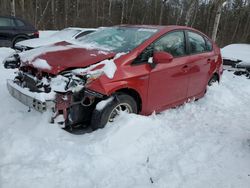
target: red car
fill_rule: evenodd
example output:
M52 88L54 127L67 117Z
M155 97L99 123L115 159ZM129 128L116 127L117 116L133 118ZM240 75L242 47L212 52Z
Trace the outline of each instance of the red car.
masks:
M102 29L81 38L77 41L58 43L54 45L37 49L22 53L6 60L5 68L19 68L17 75L13 80L8 80L8 89L12 95L23 103L41 112L50 109L54 112L52 121L59 123L66 127L74 128L80 125L90 125L93 130L104 127L107 122L111 122L123 111L130 113L136 113L149 116L152 112L160 112L166 109L182 104L190 99L198 99L204 96L208 85L215 81L219 81L222 74L222 60L220 49L204 34L192 28L181 26L156 26L134 25L122 25Z

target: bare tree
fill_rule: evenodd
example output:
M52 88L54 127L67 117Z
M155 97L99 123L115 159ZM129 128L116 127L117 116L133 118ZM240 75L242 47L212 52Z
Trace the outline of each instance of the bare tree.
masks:
M168 0L161 0L161 6L159 20L159 25L162 25L163 15L165 4L166 4L170 1Z
M127 0L122 0L122 6L121 19L120 24L123 24L124 20L125 4L125 1Z
M15 6L15 0L12 0L10 1L11 5L11 16L15 16L16 15Z
M217 33L220 20L222 9L226 4L226 0L218 0L218 6L215 19L213 29L212 36L212 40L216 41Z

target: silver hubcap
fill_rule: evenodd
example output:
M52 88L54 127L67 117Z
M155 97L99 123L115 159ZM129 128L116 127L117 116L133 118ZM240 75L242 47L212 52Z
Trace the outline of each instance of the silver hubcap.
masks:
M117 105L112 111L109 116L109 117L108 121L111 122L113 122L116 117L120 115L121 112L130 113L132 113L132 108L129 104L125 103L121 103Z

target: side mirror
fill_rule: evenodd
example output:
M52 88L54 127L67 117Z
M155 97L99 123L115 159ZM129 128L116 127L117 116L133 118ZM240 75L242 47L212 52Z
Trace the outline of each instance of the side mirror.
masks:
M157 64L169 63L173 60L173 56L169 53L162 51L157 51L159 52L154 52L153 57L153 62Z

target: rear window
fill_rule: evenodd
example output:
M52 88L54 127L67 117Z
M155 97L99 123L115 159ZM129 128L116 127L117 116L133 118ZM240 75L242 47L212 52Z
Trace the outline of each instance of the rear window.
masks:
M0 27L8 27L15 26L14 21L13 19L7 18L0 18Z
M205 38L206 44L206 50L208 51L212 51L213 50L213 46L211 42L210 43L209 39Z
M202 53L208 50L206 48L206 43L203 37L200 35L196 33L188 31L190 32L188 32L188 36L190 47L190 53L193 54Z

